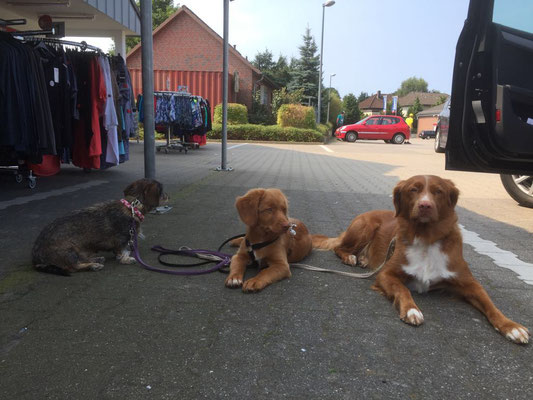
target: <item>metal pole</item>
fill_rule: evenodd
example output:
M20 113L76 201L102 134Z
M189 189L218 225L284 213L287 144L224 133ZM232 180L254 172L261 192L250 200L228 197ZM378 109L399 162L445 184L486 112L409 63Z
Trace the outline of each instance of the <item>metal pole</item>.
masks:
M153 56L152 19L152 0L141 0L140 4L141 8L141 27L142 71L143 100L144 120L144 150L145 178L155 179L155 160L154 109Z
M228 36L229 14L229 0L224 0L223 43L223 93L222 116L222 138L221 161L221 166L216 169L223 171L228 170L227 165L227 118L228 96Z
M321 120L321 90L322 74L323 52L324 27L325 7L324 3L322 6L323 7L322 24L321 38L320 57L319 77L318 86L318 105L317 120L317 124L320 124Z

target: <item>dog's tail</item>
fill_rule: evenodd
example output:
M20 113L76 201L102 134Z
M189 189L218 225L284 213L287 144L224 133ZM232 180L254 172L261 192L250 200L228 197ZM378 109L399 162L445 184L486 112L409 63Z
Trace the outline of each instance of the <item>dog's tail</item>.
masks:
M340 245L342 240L343 234L342 234L337 237L332 238L322 235L311 235L312 239L312 245L313 249L322 250L332 250Z
M45 273L56 274L54 275L71 276L70 272L54 265L38 264L34 264L34 267L37 271Z

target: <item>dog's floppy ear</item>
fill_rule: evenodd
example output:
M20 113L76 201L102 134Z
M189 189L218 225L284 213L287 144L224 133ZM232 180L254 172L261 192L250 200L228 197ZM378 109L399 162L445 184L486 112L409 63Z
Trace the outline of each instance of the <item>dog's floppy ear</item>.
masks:
M140 179L133 182L126 187L123 192L125 197L131 196L129 197L139 198L142 193L143 182L147 181L145 180L147 179Z
M395 216L397 217L400 215L401 211L401 191L403 190L406 181L400 181L395 187L393 191L393 201L395 208L396 211Z
M243 196L237 197L235 204L241 220L248 226L256 226L258 219L258 209L259 203L265 192L265 189L251 189Z
M143 206L143 212L145 213L149 211L153 208L159 205L160 199L163 193L163 189L162 185L158 181L144 178L136 181L127 186L124 190L124 195L127 197L132 197L139 200Z
M449 194L449 204L453 209L457 203L460 191L458 189L452 181L448 179L444 179L445 183L446 183Z

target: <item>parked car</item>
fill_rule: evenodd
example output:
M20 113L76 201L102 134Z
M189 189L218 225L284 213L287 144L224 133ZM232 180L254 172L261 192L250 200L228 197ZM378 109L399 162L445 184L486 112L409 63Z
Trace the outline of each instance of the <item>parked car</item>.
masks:
M451 102L449 109L449 130L442 118L435 145L435 151L445 149L446 169L499 173L505 188L512 197L524 206L533 207L533 76L531 72L533 65L533 27L528 9L529 1L517 2L512 10L501 0L471 0L466 21L458 41L453 74Z
M435 152L440 153L444 153L448 134L449 123L450 109L450 98L448 98L444 104L443 109L438 117L437 124L435 130L435 143L434 148Z
M410 140L410 129L402 117L394 115L377 115L373 116L369 116L354 124L341 126L335 132L335 136L340 140L344 140L350 142L354 142L359 139L374 140L383 140L387 143L401 144L406 140Z
M421 131L418 136L422 139L426 139L435 138L435 135L437 133L433 130L423 130L425 131Z

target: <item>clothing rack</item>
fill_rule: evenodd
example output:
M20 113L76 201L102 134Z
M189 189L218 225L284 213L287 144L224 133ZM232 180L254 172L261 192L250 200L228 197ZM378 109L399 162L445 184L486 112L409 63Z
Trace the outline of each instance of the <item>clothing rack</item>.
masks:
M65 40L50 38L41 38L33 37L37 35L31 35L28 37L24 37L24 40L33 41L41 41L50 44L55 44L71 46L76 46L81 48L81 50L85 50L89 49L100 53L104 53L100 48L88 44L84 41L80 42L77 42ZM19 34L19 32L10 32L14 36L24 36ZM39 31L42 32L47 32L45 31Z
M53 28L49 30L36 30L24 31L20 31L8 32L10 33L14 36L25 37L34 36L51 35L55 35L55 32L56 33L54 28Z
M198 143L186 142L180 139L171 139L172 127L171 125L166 125L166 144L158 145L156 147L156 151L159 152L162 150L167 153L171 150L177 150L181 153L183 150L186 154L189 148L195 149L199 148ZM188 87L180 86L179 91L154 91L154 95L161 94L170 94L174 96L187 97L193 97L189 92L185 90Z

